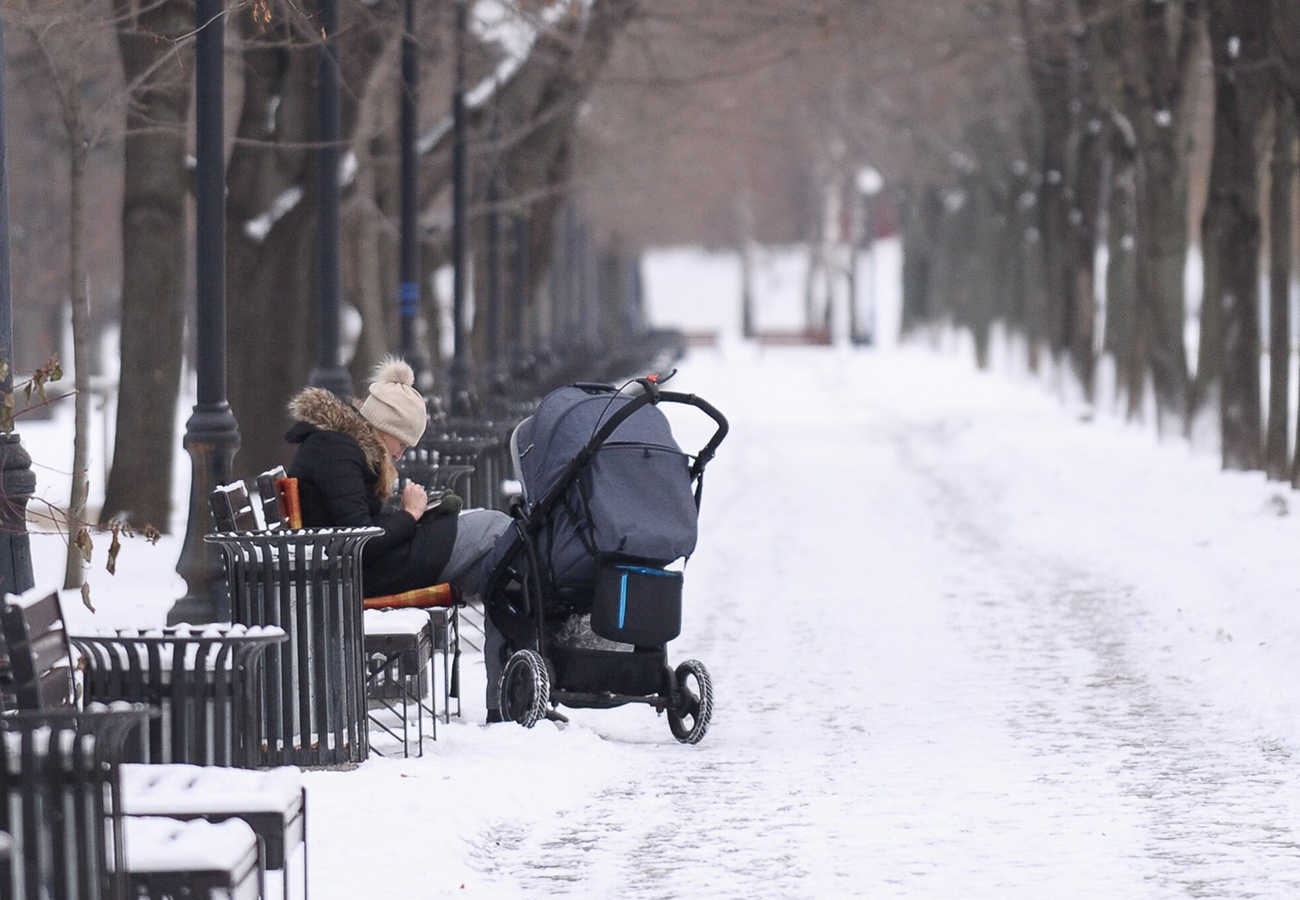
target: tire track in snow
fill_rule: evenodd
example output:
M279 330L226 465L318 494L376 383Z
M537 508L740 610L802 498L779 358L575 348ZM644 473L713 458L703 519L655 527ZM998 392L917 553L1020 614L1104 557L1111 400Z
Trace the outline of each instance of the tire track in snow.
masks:
M1027 696L1012 724L1041 756L1080 752L1112 756L1109 774L1145 813L1148 831L1138 851L1157 864L1154 890L1192 897L1294 897L1300 889L1300 838L1294 829L1300 794L1289 753L1238 733L1238 723L1225 722L1209 705L1185 694L1174 680L1154 681L1130 649L1129 635L1148 618L1127 587L1108 583L1068 562L1007 545L994 519L997 485L983 482L986 503L970 497L970 477L956 480L952 428L940 424L921 439L904 423L896 432L903 458L934 486L935 506L952 514L947 537L1001 576L1011 601L1002 604L986 596L969 621L995 639L1017 634L1030 640L1002 659L1021 661ZM1088 682L1076 686L1061 678L1056 650L1064 642L1085 650L1095 661Z
M806 898L837 895L818 891L809 880L829 825L818 818L837 777L854 770L853 756L869 737L852 704L823 702L834 697L842 668L834 656L805 662L789 650L826 644L825 624L818 617L798 615L795 606L812 602L839 579L824 570L803 595L788 588L811 581L804 570L820 555L836 522L806 523L771 511L798 509L803 491L833 488L840 473L832 472L823 487L793 478L771 443L739 438L738 473L707 496L734 526L750 529L757 550L741 557L725 549L712 555L705 545L687 568L687 604L683 638L669 647L672 663L696 656L709 665L715 684L714 727L701 745L684 748L667 737L667 723L639 707L573 714L575 725L591 728L626 746L627 781L602 792L581 809L564 811L553 823L536 823L522 842L516 826L503 822L505 839L499 841L490 827L472 842L483 873L506 872L529 897L591 897L607 890L630 900L669 900L689 896L716 898ZM757 733L772 737L761 754L746 738ZM850 878L853 873L842 867L829 877ZM814 442L793 433L787 439L813 446ZM760 497L751 486L766 485Z
M664 898L1013 897L1293 897L1297 889L1297 781L1286 755L1250 739L1179 684L1146 666L1131 638L1149 627L1129 589L1081 566L1016 545L997 516L998 472L960 455L963 425L847 410L835 395L836 410L801 409L798 434L782 423L736 424L736 451L705 494L720 527L746 529L751 544L702 549L687 571L687 594L710 599L690 606L684 637L671 648L674 663L694 655L709 664L717 687L714 729L699 748L681 748L643 708L575 714L575 725L605 735L625 759L624 778L579 808L560 809L551 821L502 820L473 838L476 865L512 896ZM818 465L792 471L791 460L814 460Z

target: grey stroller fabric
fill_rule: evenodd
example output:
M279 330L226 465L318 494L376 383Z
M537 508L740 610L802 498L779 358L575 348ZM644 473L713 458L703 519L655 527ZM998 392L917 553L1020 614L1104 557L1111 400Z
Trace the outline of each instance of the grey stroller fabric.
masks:
M597 558L611 556L661 566L693 553L697 537L697 516L688 459L673 438L667 418L656 406L645 406L620 425L563 494L543 530L539 544L542 564L557 587L588 588L594 583ZM598 430L599 426L636 395L627 393L593 392L570 385L548 394L535 413L517 427L513 442L525 497L531 506L541 502ZM499 561L517 538L512 528L495 546L493 558Z

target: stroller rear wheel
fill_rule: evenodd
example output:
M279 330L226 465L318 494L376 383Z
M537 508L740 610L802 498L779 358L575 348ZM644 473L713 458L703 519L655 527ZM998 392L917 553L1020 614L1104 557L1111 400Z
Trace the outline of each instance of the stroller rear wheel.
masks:
M500 693L503 719L517 722L527 728L531 728L540 720L546 717L550 691L550 678L545 662L539 654L532 650L524 649L515 652L508 661L503 672Z
M709 727L712 708L712 684L707 668L697 660L689 660L676 667L675 674L680 700L678 706L667 710L670 729L677 740L686 744L696 744L703 738Z

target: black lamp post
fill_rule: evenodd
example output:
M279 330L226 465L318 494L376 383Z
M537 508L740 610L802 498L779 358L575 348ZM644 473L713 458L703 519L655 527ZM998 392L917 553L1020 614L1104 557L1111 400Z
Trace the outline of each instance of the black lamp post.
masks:
M237 425L226 398L225 248L224 97L223 58L224 24L223 0L197 0L196 9L197 34L196 39L196 286L197 402L187 425L183 443L193 462L186 536L177 569L187 582L187 593L169 610L168 623L222 621L230 618L229 600L218 550L202 541L210 520L208 497L213 488L230 480L233 459L240 442Z
M528 293L528 280L529 224L526 214L518 213L513 218L514 238L513 294L512 318L513 345L513 362L517 366L523 363L527 355L530 343L535 346L539 341L526 342L525 338L526 304Z
M417 383L419 375L415 336L415 320L419 307L420 295L417 232L417 201L418 179L415 151L417 110L418 66L415 30L415 0L406 0L404 29L401 53L401 69L402 81L400 135L401 139L401 210L400 217L401 235L400 258L400 344L403 357L416 369Z
M0 593L19 593L34 587L29 536L26 530L26 505L35 488L35 479L29 456L22 446L17 433L0 434L0 567ZM0 388L7 396L13 392L13 345L9 215L9 177L5 105L3 20L0 18L0 360L6 364Z
M340 109L337 49L338 13L337 0L319 0L320 24L325 36L319 49L318 86L318 234L319 348L318 362L309 379L311 385L327 389L342 397L352 396L351 378L341 365L339 349L339 217L340 195L339 181Z
M488 380L493 386L502 373L503 309L501 266L502 220L500 209L502 191L499 158L499 112L494 110L491 128L491 168L486 189L487 195L486 244L485 261L487 272Z
M454 94L453 99L453 206L452 241L453 263L453 300L452 321L454 349L450 372L451 409L454 414L464 413L469 399L470 349L465 330L465 299L467 272L467 197L468 183L466 145L465 99L465 43L467 27L468 0L455 0L456 21Z

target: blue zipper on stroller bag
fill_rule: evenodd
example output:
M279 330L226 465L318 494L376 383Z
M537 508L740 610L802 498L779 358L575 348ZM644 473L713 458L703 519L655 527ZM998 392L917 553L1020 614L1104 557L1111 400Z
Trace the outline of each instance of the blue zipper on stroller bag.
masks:
M620 600L618 626L620 630L624 628L626 613L627 589L629 574L625 570L621 577L620 594Z

